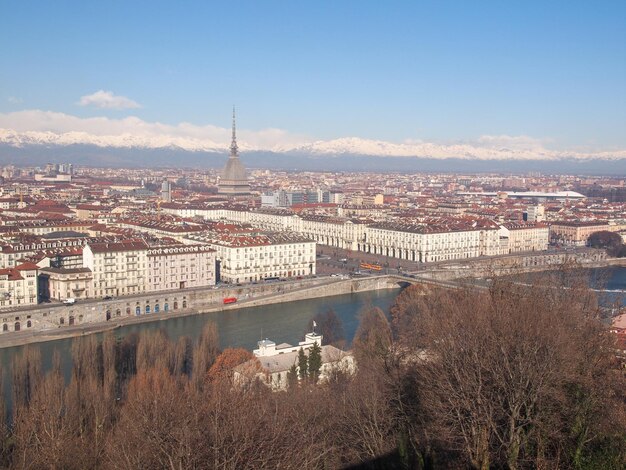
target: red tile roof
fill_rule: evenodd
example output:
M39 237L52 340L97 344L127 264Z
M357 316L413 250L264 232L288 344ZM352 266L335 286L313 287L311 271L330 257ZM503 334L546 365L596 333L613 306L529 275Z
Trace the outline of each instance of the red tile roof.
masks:
M16 266L15 269L19 271L23 271L38 270L39 268L40 267L35 264L30 262L26 262Z

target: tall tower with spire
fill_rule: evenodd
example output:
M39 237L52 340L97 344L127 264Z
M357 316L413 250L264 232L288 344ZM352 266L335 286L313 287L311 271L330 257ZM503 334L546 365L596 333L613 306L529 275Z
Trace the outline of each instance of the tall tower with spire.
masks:
M232 139L230 149L230 155L226 164L222 172L218 188L218 193L226 195L248 195L250 189L245 169L239 159L238 148L236 138L236 130L235 109L233 106L232 127Z

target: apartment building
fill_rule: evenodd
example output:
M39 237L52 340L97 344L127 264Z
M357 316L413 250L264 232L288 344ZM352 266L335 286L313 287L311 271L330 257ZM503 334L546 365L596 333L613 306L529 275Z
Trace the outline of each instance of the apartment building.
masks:
M256 234L213 234L194 235L190 238L208 243L216 252L216 256L219 263L219 272L220 280L229 283L252 282L259 281L269 278L286 278L316 274L316 258L315 241L288 233Z
M42 299L54 299L59 301L63 301L70 298L79 299L85 299L93 297L93 275L91 269L82 267L64 268L46 267L39 270L39 291Z
M353 250L358 250L358 245L364 241L364 237L366 225L347 218L339 217L311 216L301 216L298 232L306 236L311 238L320 244Z
M549 242L549 227L545 224L538 222L529 222L525 223L519 222L502 223L500 231L502 254L547 250Z
M32 263L23 263L14 267L2 269L0 269L0 309L19 306L20 307L36 305L38 301L38 291L37 276L38 266Z
M99 242L87 244L83 251L83 267L90 269L93 274L93 284L91 292L94 297L116 296L143 293L147 290L148 257L147 259L148 245L144 240L131 240L116 242Z
M473 258L480 256L481 238L481 231L470 227L462 229L448 229L444 227L428 227L423 235L422 252L424 258L420 261L429 262L433 262Z
M46 256L50 253L59 253L62 257L65 252L70 252L75 249L79 249L86 243L86 239L60 239L49 241L38 239L39 240L27 241L16 240L14 241L4 241L0 246L0 268L7 268L14 267L19 264L24 258L34 256L40 253Z
M592 221L588 222L582 221L562 221L560 222L553 222L550 226L550 238L554 243L558 243L566 245L582 246L586 245L588 238L592 233L600 231L607 231L618 232L626 228L624 224L611 224L608 222Z
M185 245L180 244L149 248L147 254L148 269L146 291L159 291L197 287L202 287L215 285L215 273L216 251L209 245Z
M498 242L497 226L487 221L481 225L463 223L452 226L432 221L393 224L387 223L372 224L368 225L365 232L366 240L361 251L412 261L427 262L433 262L472 258L480 256L489 256L497 253Z

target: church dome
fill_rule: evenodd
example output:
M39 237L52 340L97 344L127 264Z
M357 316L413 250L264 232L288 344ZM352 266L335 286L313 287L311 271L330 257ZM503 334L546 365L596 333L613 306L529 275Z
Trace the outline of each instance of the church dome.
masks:
M240 160L231 156L228 160L222 172L222 180L233 181L242 181L247 184L247 177L245 169Z

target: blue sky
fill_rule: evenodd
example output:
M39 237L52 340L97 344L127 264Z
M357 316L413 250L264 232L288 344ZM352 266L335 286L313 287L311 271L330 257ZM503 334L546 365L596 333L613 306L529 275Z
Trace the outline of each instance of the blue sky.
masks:
M349 136L398 142L417 140L446 143L474 141L482 136L529 136L551 149L626 149L626 1L338 1L124 2L14 1L0 0L0 113L33 110L53 111L81 118L100 116L117 119L133 115L144 121L176 125L182 122L228 127L231 105L237 104L240 127L255 130L273 128L315 139L330 139ZM110 109L78 104L82 98L101 90L127 98L141 107Z

